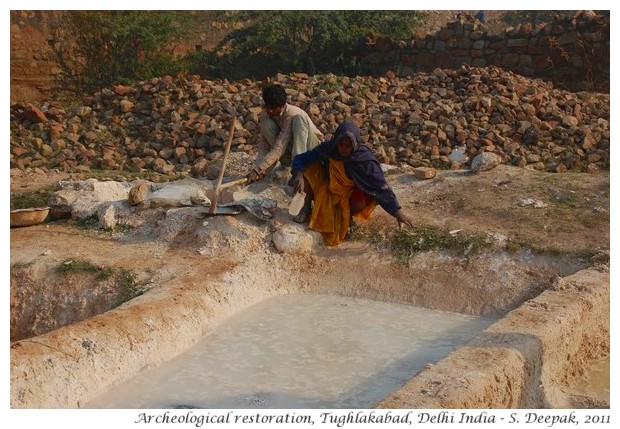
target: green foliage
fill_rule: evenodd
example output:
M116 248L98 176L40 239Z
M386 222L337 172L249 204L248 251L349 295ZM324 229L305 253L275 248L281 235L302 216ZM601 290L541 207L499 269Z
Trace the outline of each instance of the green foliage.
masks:
M72 219L71 222L79 228L86 229L98 229L99 225L99 216L95 213L83 218Z
M50 45L61 70L56 76L56 95L80 96L117 84L130 84L157 76L172 75L187 71L209 77L236 79L246 77L260 78L280 72L302 71L312 74L322 73L359 74L360 67L358 55L368 34L387 35L395 39L409 38L415 28L423 19L425 13L418 11L294 11L280 10L188 12L184 11L144 11L136 10L110 11L69 11L62 25L56 31ZM175 56L172 49L176 42L183 40L191 33L195 36L197 29L206 34L213 32L209 23L217 22L233 29L214 50L193 52L184 57Z
M355 241L364 241L377 246L385 240L385 229L377 223L369 222L361 225L357 225L352 227L349 234L349 238Z
M432 250L438 248L443 248L450 247L455 239L447 232L433 226L417 226L410 232L403 229L395 229L390 235L388 242L388 248L399 260L406 259L414 253Z
M15 193L10 195L10 206L11 210L48 206L50 196L55 190L55 186L50 186L34 191Z
M111 290L115 292L116 298L113 307L118 306L144 293L145 291L144 285L141 285L136 282L136 274L128 270L123 269L117 271L109 267L94 264L88 261L80 260L64 260L56 269L57 272L62 274L75 273L91 273L96 274L95 279L99 281L112 280Z
M166 74L177 74L183 66L175 59L171 49L172 43L180 38L184 14L180 12L166 11L130 11L73 11L67 14L66 22L55 31L55 36L50 45L61 69L57 77L57 90L78 95L89 93L114 84L128 84L132 82Z
M34 264L34 260L29 262L16 262L11 264L10 268L10 272L12 273L26 269L30 267Z
M68 220L68 224L72 225L78 228L85 230L96 230L96 234L112 234L116 232L121 233L126 233L134 228L129 225L120 224L113 227L107 228L101 228L99 225L99 217L96 212L84 218L72 218Z
M96 265L90 262L82 260L64 260L55 270L60 273L98 273L102 272L105 267Z
M433 250L443 250L455 252L465 256L479 253L493 245L485 235L478 234L462 235L453 235L446 229L430 225L417 225L411 230L383 226L371 223L355 228L350 237L354 240L366 241L381 249L386 250L401 263L406 263L413 254Z
M113 272L112 268L108 267L100 266L96 277L97 280L105 280L112 276Z
M356 74L359 70L358 53L369 33L387 35L396 39L410 37L414 28L422 21L423 13L416 11L303 11L294 10L266 11L242 11L234 13L227 13L224 19L237 23L237 29L227 35L214 52L204 53L198 58L193 58L199 67L207 68L206 73L218 77L238 78L243 77L264 77L256 74L270 74L299 71L311 74L325 73Z
M128 270L122 270L115 276L116 284L116 300L114 304L114 308L138 296L142 295L145 291L144 286L136 283L136 275Z

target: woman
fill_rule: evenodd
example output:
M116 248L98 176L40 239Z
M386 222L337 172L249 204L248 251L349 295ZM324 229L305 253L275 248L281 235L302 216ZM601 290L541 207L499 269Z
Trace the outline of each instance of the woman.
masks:
M346 237L352 216L368 219L377 204L396 219L400 228L404 224L413 228L413 223L403 211L395 195L387 182L378 162L368 147L361 142L359 128L351 120L346 120L338 126L332 139L322 143L310 151L296 155L292 165L296 192L306 192L306 200L303 208L294 220L303 224L309 217L309 228L322 232L327 245L332 246L340 244Z

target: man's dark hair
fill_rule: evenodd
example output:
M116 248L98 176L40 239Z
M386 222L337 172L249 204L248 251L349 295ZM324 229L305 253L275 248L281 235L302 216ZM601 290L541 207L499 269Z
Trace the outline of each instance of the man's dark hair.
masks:
M272 107L278 107L286 105L287 96L284 89L281 85L277 84L272 84L263 88L262 95L265 105Z

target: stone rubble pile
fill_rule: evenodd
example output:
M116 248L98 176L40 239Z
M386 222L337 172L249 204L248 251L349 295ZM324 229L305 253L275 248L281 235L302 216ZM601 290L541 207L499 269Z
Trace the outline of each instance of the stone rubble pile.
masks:
M565 91L553 88L551 83L530 79L496 67L479 68L464 66L458 69L441 69L408 77L398 77L390 72L382 77L342 77L333 75L309 76L305 74L276 75L274 80L286 88L290 102L305 109L327 137L344 118L351 117L361 126L364 140L382 163L418 167L450 168L467 167L451 161L448 156L459 147L464 147L468 162L483 152L495 153L503 163L553 172L575 171L588 172L610 168L610 98L608 94ZM66 108L55 102L39 106L20 103L11 105L11 168L45 167L75 172L97 169L198 176L206 175L222 156L233 116L237 118L232 151L247 161L254 157L259 130L258 116L262 108L261 83L247 79L239 82L201 80L197 75L149 79L134 86L115 86L84 98L82 105Z

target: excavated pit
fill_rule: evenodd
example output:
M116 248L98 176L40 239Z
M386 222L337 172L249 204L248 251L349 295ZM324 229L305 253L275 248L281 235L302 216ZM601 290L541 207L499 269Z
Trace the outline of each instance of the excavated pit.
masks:
M15 408L132 408L127 404L97 402L98 397L119 387L126 389L140 376L164 367L182 354L213 338L228 321L255 305L263 305L270 298L292 295L299 300L328 296L336 299L359 299L429 311L451 312L496 323L482 324L451 349L410 366L395 377L379 366L373 372L395 378L382 398L364 396L364 391L345 399L346 394L313 402L256 391L232 398L230 402L205 401L195 404L183 396L156 404L136 401L135 407L169 407L180 406L249 408L266 407L315 407L318 402L328 407L441 408L509 408L602 407L609 406L601 396L582 387L573 392L572 383L609 351L609 272L585 269L583 261L526 251L485 253L462 260L439 252L420 253L410 259L408 265L397 264L363 243L352 242L335 249L316 248L312 253L296 255L246 249L242 259L225 253L211 259L221 262L217 273L201 280L171 274L163 267L151 280L155 284L144 294L110 310L110 300L101 305L102 315L84 314L84 306L63 296L63 320L76 321L11 344L11 406ZM54 276L36 264L21 270L35 284L48 286L46 291L39 290L39 301L58 301L58 280L45 283ZM69 282L72 288L92 288L93 280L82 280ZM229 218L210 220L217 227L236 222ZM364 332L351 330L349 341L361 341ZM298 378L281 376L283 388ZM313 329L308 320L299 329ZM204 258L205 246L198 256ZM34 313L23 307L24 314Z
M524 301L539 294L560 276L571 274L584 267L582 263L569 258L537 254L526 251L514 253L500 252L463 261L438 253L420 254L410 259L408 267L381 263L383 255L370 252L364 247L350 245L340 249L332 249L324 255L331 271L320 271L318 275L313 269L301 274L298 285L290 284L286 288L307 289L312 293L333 294L399 303L464 314L498 317L515 308ZM64 260L59 268L52 269L36 264L15 267L12 273L11 342L31 338L112 310L126 300L147 290L151 281L148 273L140 273L131 284L125 284L122 270L103 278L103 266L81 271L63 273L61 269L80 263L78 258ZM339 268L348 274L346 278L338 273ZM258 266L252 268L264 272L264 267ZM359 264L360 256L365 259L364 264ZM274 285L283 280L273 280Z
M152 207L140 210L128 206L126 200L105 201L100 217L130 227L129 231L109 234L79 230L61 222L11 229L11 408L94 408L98 397L168 364L225 331L228 323L255 307L268 304L271 299L327 297L334 300L356 300L414 310L456 313L456 317L492 320L449 350L413 365L393 378L380 363L369 378L382 382L392 378L378 397L365 396L366 392L333 394L328 401L331 406L422 409L516 408L609 408L609 377L603 367L601 388L590 389L601 380L591 377L610 354L609 221L609 182L606 176L555 176L544 175L524 169L498 168L492 172L467 177L462 172L446 172L428 183L407 175L390 177L400 201L415 211L417 223L468 232L483 231L496 244L476 254L443 250L417 252L403 261L367 241L348 240L336 248L327 248L305 226L294 224L286 210L290 197L284 194L281 186L251 185L249 192L282 202L272 223L245 214L208 217L205 207ZM237 399L239 407L308 406L302 402L288 402L291 396L305 397L300 391L290 395L285 402L269 401L279 395L268 393L222 394ZM208 400L197 402L181 397L149 405L167 407L218 406ZM97 204L88 185L80 185L75 209L85 215L87 203ZM57 272L68 261L92 261L94 272ZM373 329L387 330L371 324L341 337L358 342ZM505 246L505 238L519 236L539 251ZM546 209L519 205L527 196L546 201ZM126 198L128 186L111 183L109 189ZM381 225L394 220L379 211L371 221ZM343 360L361 358L353 347L348 354L338 351ZM133 275L129 290L122 289L126 271ZM279 382L284 387L294 379L281 372ZM301 349L291 354L302 360L309 352ZM109 268L115 275L100 277Z
M309 295L291 294L266 299L237 313L225 321L214 331L178 357L113 388L86 404L84 408L191 408L369 408L401 385L430 362L435 362L491 324L492 319L356 298L339 297L331 295Z

